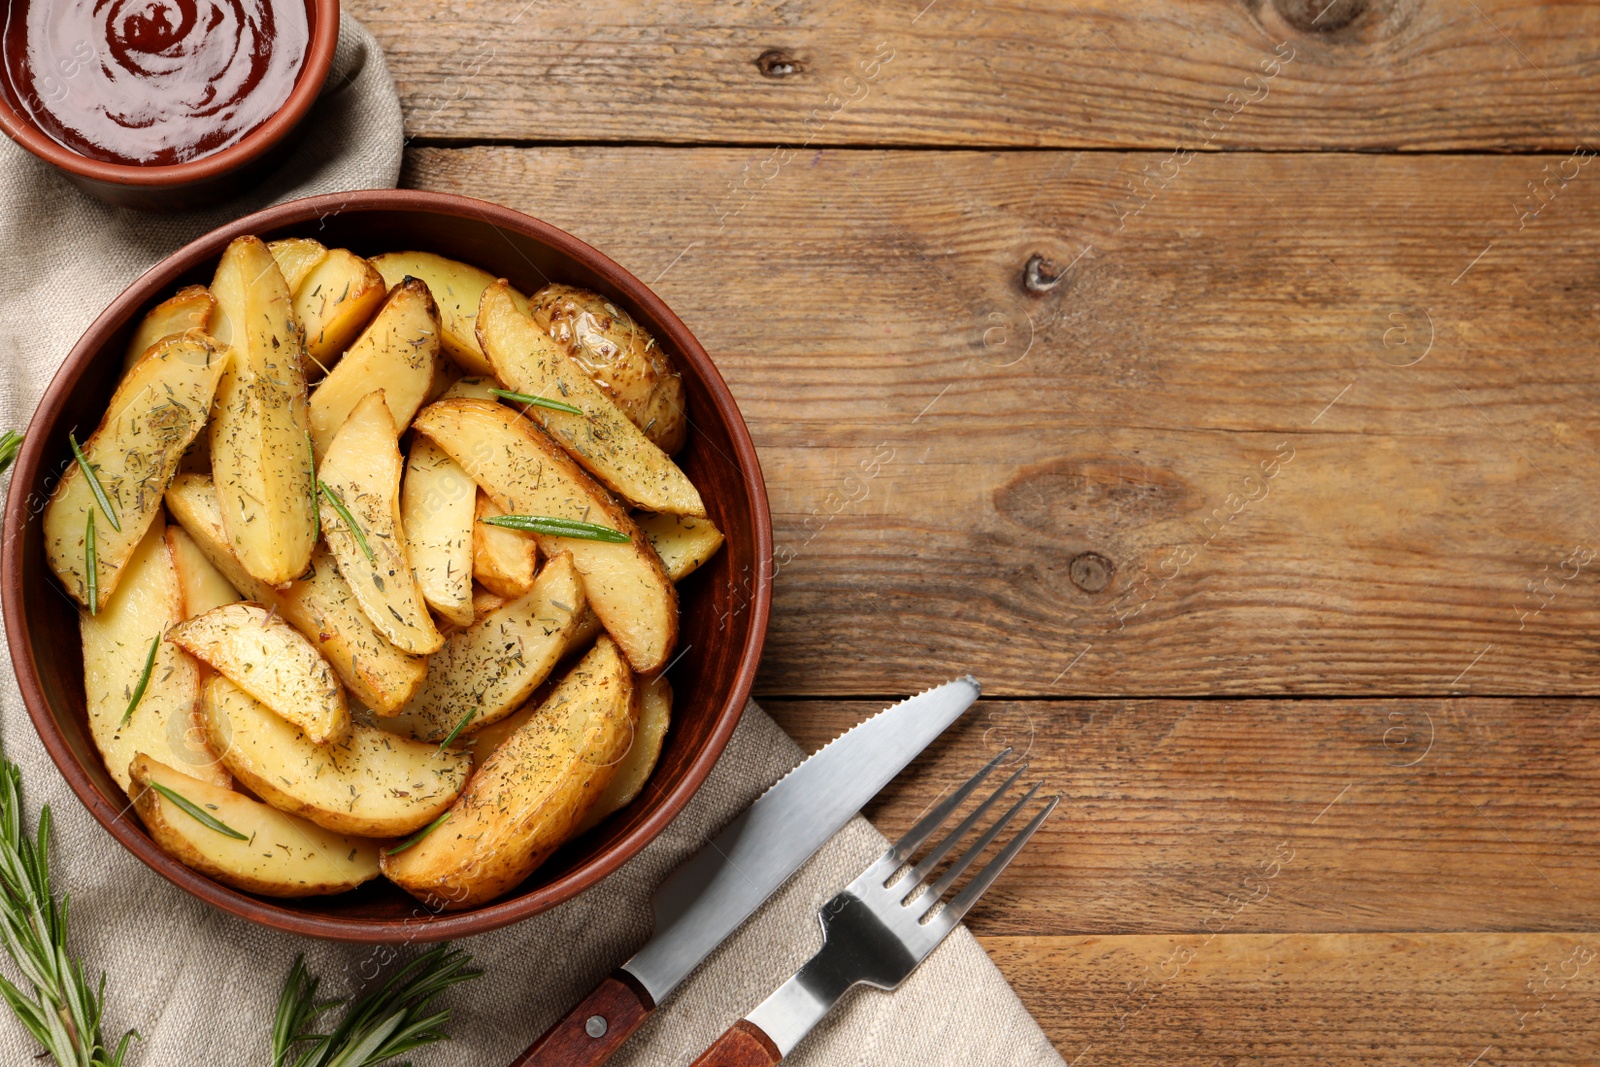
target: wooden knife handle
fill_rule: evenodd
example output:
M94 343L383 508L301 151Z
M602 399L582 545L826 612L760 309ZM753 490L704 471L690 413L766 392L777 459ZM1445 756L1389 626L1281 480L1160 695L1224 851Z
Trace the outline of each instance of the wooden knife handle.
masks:
M754 1024L741 1019L726 1032L703 1054L695 1061L692 1067L771 1067L780 1063L782 1056L767 1034Z
M654 1003L642 986L626 972L618 971L606 979L565 1017L556 1023L509 1067L598 1067L609 1059L654 1010Z

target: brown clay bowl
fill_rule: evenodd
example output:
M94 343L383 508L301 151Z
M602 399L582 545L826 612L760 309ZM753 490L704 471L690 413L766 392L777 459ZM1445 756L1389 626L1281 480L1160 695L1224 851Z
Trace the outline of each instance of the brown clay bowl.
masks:
M735 402L701 344L656 295L611 259L561 230L503 207L455 196L407 191L365 191L296 200L232 222L178 251L140 277L104 311L67 356L28 427L7 499L0 559L5 625L21 692L37 732L73 791L113 838L169 881L225 911L275 929L316 937L363 942L430 941L481 933L532 916L574 897L617 869L660 833L700 787L727 742L748 699L765 635L772 577L770 514L756 453ZM668 672L675 696L673 722L647 795L586 836L568 844L512 893L487 905L456 913L434 914L382 878L343 895L295 900L267 899L230 889L178 863L153 844L105 768L87 729L77 608L60 590L45 561L39 512L70 458L67 430L97 425L116 383L129 333L144 312L182 285L208 282L220 253L231 239L249 233L267 239L302 234L367 255L402 249L426 250L475 263L529 293L553 279L597 290L628 308L676 359L685 382L693 431L678 461L701 491L728 543L712 561L681 584L681 653Z
M293 136L315 103L330 72L339 30L340 12L338 0L304 0L310 24L307 52L297 81L284 105L268 120L237 143L209 156L180 164L149 167L93 160L69 149L44 133L11 95L10 78L0 78L0 129L28 151L59 169L65 177L88 194L113 205L149 211L177 211L206 206L241 193L280 162L293 142ZM11 49L0 46L0 56L9 57Z

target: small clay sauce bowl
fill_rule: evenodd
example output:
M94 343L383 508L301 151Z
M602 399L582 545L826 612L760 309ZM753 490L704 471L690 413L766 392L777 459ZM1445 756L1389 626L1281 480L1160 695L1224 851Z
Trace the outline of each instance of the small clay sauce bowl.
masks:
M156 212L188 210L211 205L245 192L284 158L294 143L294 136L317 99L330 72L338 36L340 13L338 0L304 0L309 22L309 41L300 72L286 102L265 122L231 146L196 160L171 165L145 166L97 160L81 155L44 133L0 83L0 129L34 155L55 166L72 183L95 198L117 206ZM0 48L0 60L10 63L9 50Z
M24 700L42 742L75 793L111 836L166 879L224 911L276 929L316 937L362 942L431 941L482 933L542 912L585 891L632 857L667 826L706 778L739 720L752 686L768 622L772 576L770 514L756 452L733 398L702 346L657 296L608 257L561 230L503 207L457 196L388 190L333 194L282 204L230 223L178 251L140 277L102 313L68 355L33 416L13 474L5 511L0 580L9 647ZM678 657L668 672L675 697L670 731L652 781L639 800L592 832L563 847L511 894L475 909L436 915L382 878L343 895L289 900L258 897L228 888L180 864L155 846L104 766L87 728L78 613L46 565L40 513L61 472L72 462L66 434L97 426L119 377L124 346L142 313L185 284L209 282L220 253L231 239L249 233L268 239L301 234L366 255L409 249L432 251L481 266L529 294L550 280L600 291L623 306L674 356L685 383L692 429L678 462L699 488L727 543L712 561L680 584L682 624Z

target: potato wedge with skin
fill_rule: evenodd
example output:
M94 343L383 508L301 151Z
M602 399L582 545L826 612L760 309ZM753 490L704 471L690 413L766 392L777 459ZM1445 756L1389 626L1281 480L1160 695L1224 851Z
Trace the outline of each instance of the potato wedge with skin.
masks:
M403 531L399 500L402 468L397 431L381 389L360 400L330 444L318 474L325 494L321 504L321 527L329 549L366 616L391 644L405 652L428 654L442 646L443 638L434 625L413 569ZM353 530L334 502L338 501L356 524Z
M427 285L438 305L443 333L443 352L469 374L492 376L494 372L477 339L476 324L483 291L496 280L493 275L467 264L427 252L398 252L377 256L371 261L389 286L397 285L407 276L419 279ZM512 289L510 298L523 311L529 310L528 298Z
M654 515L640 513L633 517L659 555L668 576L675 582L682 580L712 558L724 543L724 536L708 518L692 518L668 514Z
M488 524L483 520L506 514L486 493L480 491L477 496L472 531L473 543L473 577L486 589L502 597L513 598L524 595L532 586L537 566L538 543L529 533Z
M600 294L568 285L552 284L541 288L530 300L533 320L594 380L641 431L669 456L682 448L688 436L684 383L671 358L660 348L655 339L632 319L628 312Z
M345 739L322 746L227 679L218 675L205 683L200 715L208 740L240 782L272 807L307 819L328 830L371 837L402 837L423 827L447 810L466 785L472 766L468 753L406 739L358 722Z
M378 715L394 715L413 697L426 672L426 659L406 654L390 645L367 619L327 550L318 548L306 577L280 591L251 577L232 554L223 531L215 490L208 477L188 475L176 478L166 497L169 510L214 566L246 596L273 609L315 646L359 701Z
M213 609L240 601L243 597L210 561L180 525L167 526L164 534L176 573L181 594L181 618L188 619Z
M548 676L565 651L584 604L583 586L569 556L559 555L546 566L527 595L506 602L469 627L450 635L442 649L430 656L428 676L419 692L401 713L385 723L384 727L423 741L440 742L465 721L464 729L478 729L513 713Z
M379 848L376 842L329 831L245 796L183 774L143 753L131 763L134 806L152 838L163 850L192 869L242 891L273 897L300 897L341 893L379 875ZM247 839L241 841L207 827L150 785L161 784Z
M670 723L672 695L670 685L663 675L650 680L634 679L642 695L640 715L632 745L621 761L614 776L579 823L574 835L584 833L639 798L658 763Z
M439 323L433 300L424 284L413 279L394 287L372 320L310 396L310 421L313 444L321 456L358 402L380 385L396 428L407 427L432 386L439 345Z
M666 665L678 633L677 595L655 551L625 511L534 424L501 405L464 399L437 402L420 413L413 427L447 451L507 513L562 518L604 525L629 537L624 544L535 535L545 556L569 551L584 583L587 600L638 672L648 675Z
M102 608L116 590L125 565L157 517L164 494L187 448L205 424L215 393L232 360L227 350L202 334L193 333L155 345L121 381L100 424L80 447L110 502L116 521L101 511L91 485L79 463L68 465L43 512L43 530L48 563L70 595L93 612ZM87 519L94 511L97 603L88 603Z
M492 391L501 387L494 377L469 376L460 378L449 386L439 399L456 399L460 398L477 399L498 403L500 399Z
M182 335L192 329L207 331L216 301L205 286L193 285L182 289L147 312L136 328L127 348L124 360L124 375L155 344L167 338Z
M386 876L427 905L454 911L492 900L520 883L566 839L611 780L631 744L640 706L631 671L614 642L603 637L591 652L570 671L535 714L477 770L446 821L406 850L380 859Z
M129 788L128 765L139 750L159 754L165 762L225 788L232 783L228 774L192 726L192 715L200 694L200 668L189 655L160 637L182 619L181 591L159 520L150 528L128 564L126 581L98 615L79 614L89 730L112 776L125 791ZM130 717L127 711L155 641L156 654L146 687Z
M473 622L472 588L476 502L479 492L475 482L444 452L426 438L418 437L411 446L401 492L401 524L419 588L428 605L452 624L465 627Z
M371 263L345 249L333 249L305 275L294 291L294 313L304 328L306 354L322 373L327 371L373 317L387 295L389 287Z
M292 293L296 291L310 272L328 257L328 249L318 241L307 238L288 238L269 242L267 247L272 254Z
M267 246L252 236L233 240L221 258L211 288L218 304L213 317L216 340L233 348L233 359L218 388L209 437L214 482L233 552L253 578L278 586L299 577L307 567L315 540L314 486L310 450L302 333L291 306L288 288Z
M479 341L494 368L496 377L515 392L557 400L582 409L582 416L530 405L525 414L546 431L601 483L638 508L655 513L665 512L705 517L705 506L696 488L665 452L649 440L594 381L511 299L509 287L502 280L485 291L478 321Z
M309 740L319 745L341 740L349 735L351 722L345 695L333 671L309 641L275 612L249 601L219 607L175 626L167 633L167 639L200 659L287 722L304 731Z

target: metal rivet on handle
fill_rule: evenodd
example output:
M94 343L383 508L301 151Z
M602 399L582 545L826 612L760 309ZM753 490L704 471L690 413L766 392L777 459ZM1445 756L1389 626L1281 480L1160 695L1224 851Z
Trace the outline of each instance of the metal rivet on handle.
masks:
M602 1015L592 1015L586 1020L585 1029L588 1036L595 1039L603 1037L608 1032L608 1022Z

